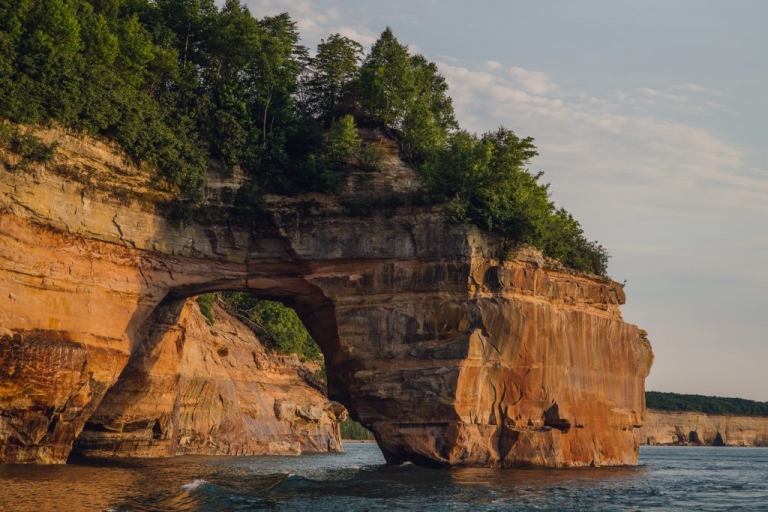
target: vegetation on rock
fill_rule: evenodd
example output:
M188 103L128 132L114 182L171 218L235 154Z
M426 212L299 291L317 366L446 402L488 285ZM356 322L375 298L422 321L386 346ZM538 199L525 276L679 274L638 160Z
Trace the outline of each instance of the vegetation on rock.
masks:
M17 163L13 164L5 158L3 163L11 168L24 170L32 163L42 164L48 162L54 157L57 147L56 143L50 144L46 144L30 130L25 131L16 126L12 126L8 124L0 122L0 149L5 149L21 157Z
M230 292L220 294L224 306L242 320L246 320L248 326L261 338L265 345L279 354L296 354L301 361L323 362L323 357L318 345L312 338L294 310L278 302L260 299L251 294L243 292Z
M646 405L649 409L684 412L699 412L714 415L732 415L768 417L768 402L760 402L738 398L731 398L684 394L648 391L646 395Z
M374 436L372 432L364 427L359 423L353 420L348 416L340 425L341 435L342 439L349 440L373 440Z
M215 317L213 311L213 306L217 300L217 294L205 294L198 297L196 301L201 312L212 326L215 322Z
M512 243L530 243L572 268L605 275L608 255L604 248L586 238L577 220L551 202L548 187L526 168L536 151L531 137L521 138L503 127L479 136L460 130L445 80L434 63L409 51L387 27L365 57L361 44L336 33L321 41L314 57L300 42L296 23L286 14L255 19L241 0L226 0L220 9L213 0L0 0L0 119L27 124L56 123L72 129L105 136L120 143L129 156L155 170L159 182L194 199L199 196L202 176L212 160L229 169L241 168L250 179L239 197L245 205L259 204L262 193L297 194L309 191L338 192L348 165L378 170L382 156L376 145L360 143L354 119L363 117L387 126L397 135L403 157L409 160L428 186L428 200L444 204L452 221L474 224L500 234Z

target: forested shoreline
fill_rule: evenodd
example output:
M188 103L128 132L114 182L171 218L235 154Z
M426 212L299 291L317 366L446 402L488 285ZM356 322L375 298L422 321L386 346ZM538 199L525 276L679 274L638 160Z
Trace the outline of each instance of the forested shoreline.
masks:
M713 415L732 415L762 417L768 417L768 402L760 402L738 398L715 397L691 394L684 394L649 391L646 394L646 405L648 409L679 412L698 412Z

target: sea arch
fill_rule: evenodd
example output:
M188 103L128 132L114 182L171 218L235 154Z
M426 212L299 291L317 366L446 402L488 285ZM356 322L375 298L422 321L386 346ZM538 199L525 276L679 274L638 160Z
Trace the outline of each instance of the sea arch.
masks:
M264 208L243 218L221 193L207 193L208 202L191 224L181 227L154 201L153 190L139 172L115 182L110 150L58 133L60 161L76 163L20 173L1 170L0 189L0 378L0 459L11 462L65 462L75 439L144 340L141 332L160 304L213 291L246 291L292 303L323 351L329 371L329 393L373 431L388 462L412 461L430 466L608 465L637 463L638 448L633 429L643 423L644 383L654 356L642 330L623 322L619 308L625 299L622 286L608 279L572 273L528 250L509 255L499 239L478 229L447 223L440 208L404 205L417 180L402 166L348 188L348 196L268 197ZM232 177L208 179L208 192L237 189ZM101 181L83 172L104 172ZM362 210L348 207L363 202L370 207Z

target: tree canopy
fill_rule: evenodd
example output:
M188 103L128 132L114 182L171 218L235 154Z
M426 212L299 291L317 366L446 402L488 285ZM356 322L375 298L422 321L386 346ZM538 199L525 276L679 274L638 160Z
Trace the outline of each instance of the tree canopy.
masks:
M760 402L738 398L730 398L648 391L646 395L646 404L649 409L685 412L699 412L714 415L734 415L768 417L768 402Z
M459 129L446 81L434 63L400 43L387 27L365 56L362 45L337 33L321 41L314 56L302 45L296 23L287 13L256 19L241 0L227 0L220 8L211 0L0 0L0 119L27 124L52 123L117 140L129 156L155 172L159 184L194 199L199 193L202 177L213 161L226 169L241 168L250 179L240 195L249 204L260 203L252 197L266 193L297 194L309 191L337 192L349 165L376 171L382 156L375 145L358 139L356 122L362 118L388 126L398 137L402 156L410 161L429 188L427 200L443 203L453 221L472 223L501 235L513 243L529 243L574 268L605 275L608 255L601 246L586 239L579 223L550 200L548 185L540 183L541 173L529 173L530 160L537 155L533 140L503 127L478 136Z

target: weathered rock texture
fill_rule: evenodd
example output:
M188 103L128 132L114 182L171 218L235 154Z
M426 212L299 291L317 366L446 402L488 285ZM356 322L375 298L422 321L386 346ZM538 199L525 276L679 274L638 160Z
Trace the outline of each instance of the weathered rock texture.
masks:
M232 221L226 204L209 203L206 216L179 230L156 205L158 197L141 172L123 164L108 147L55 132L43 134L61 144L55 163L28 173L0 171L0 405L0 458L9 461L61 462L114 382L129 382L112 393L141 393L141 379L128 358L135 360L149 341L144 327L159 304L216 290L245 290L293 305L324 352L329 378L329 395L373 431L388 462L413 461L424 465L549 466L636 464L638 448L633 429L641 425L644 412L644 383L653 357L643 331L622 321L619 306L625 301L622 286L612 281L570 273L528 251L502 262L500 244L493 236L473 228L446 224L439 208L377 207L363 217L351 216L343 205L362 198L371 206L399 202L417 187L417 180L402 178L408 171L391 152L384 171L367 180L351 175L349 196L340 200L318 195L290 199L270 197L264 214L239 224ZM232 195L219 180L212 198ZM103 414L95 424L115 425L120 419ZM168 435L168 426L160 422L159 436Z
M346 415L346 410L338 403L329 401L319 390L309 386L305 380L308 370L294 357L268 355L259 341L247 327L218 307L214 307L215 325L211 327L192 299L159 306L150 318L144 344L135 351L117 383L110 389L76 441L75 452L80 455L107 457L159 457L186 454L234 455L295 454L310 452L341 451L339 423Z
M694 412L679 412L648 410L646 416L646 421L643 427L636 430L638 442L642 445L696 445L719 446L768 446L768 418L740 416L710 415Z

